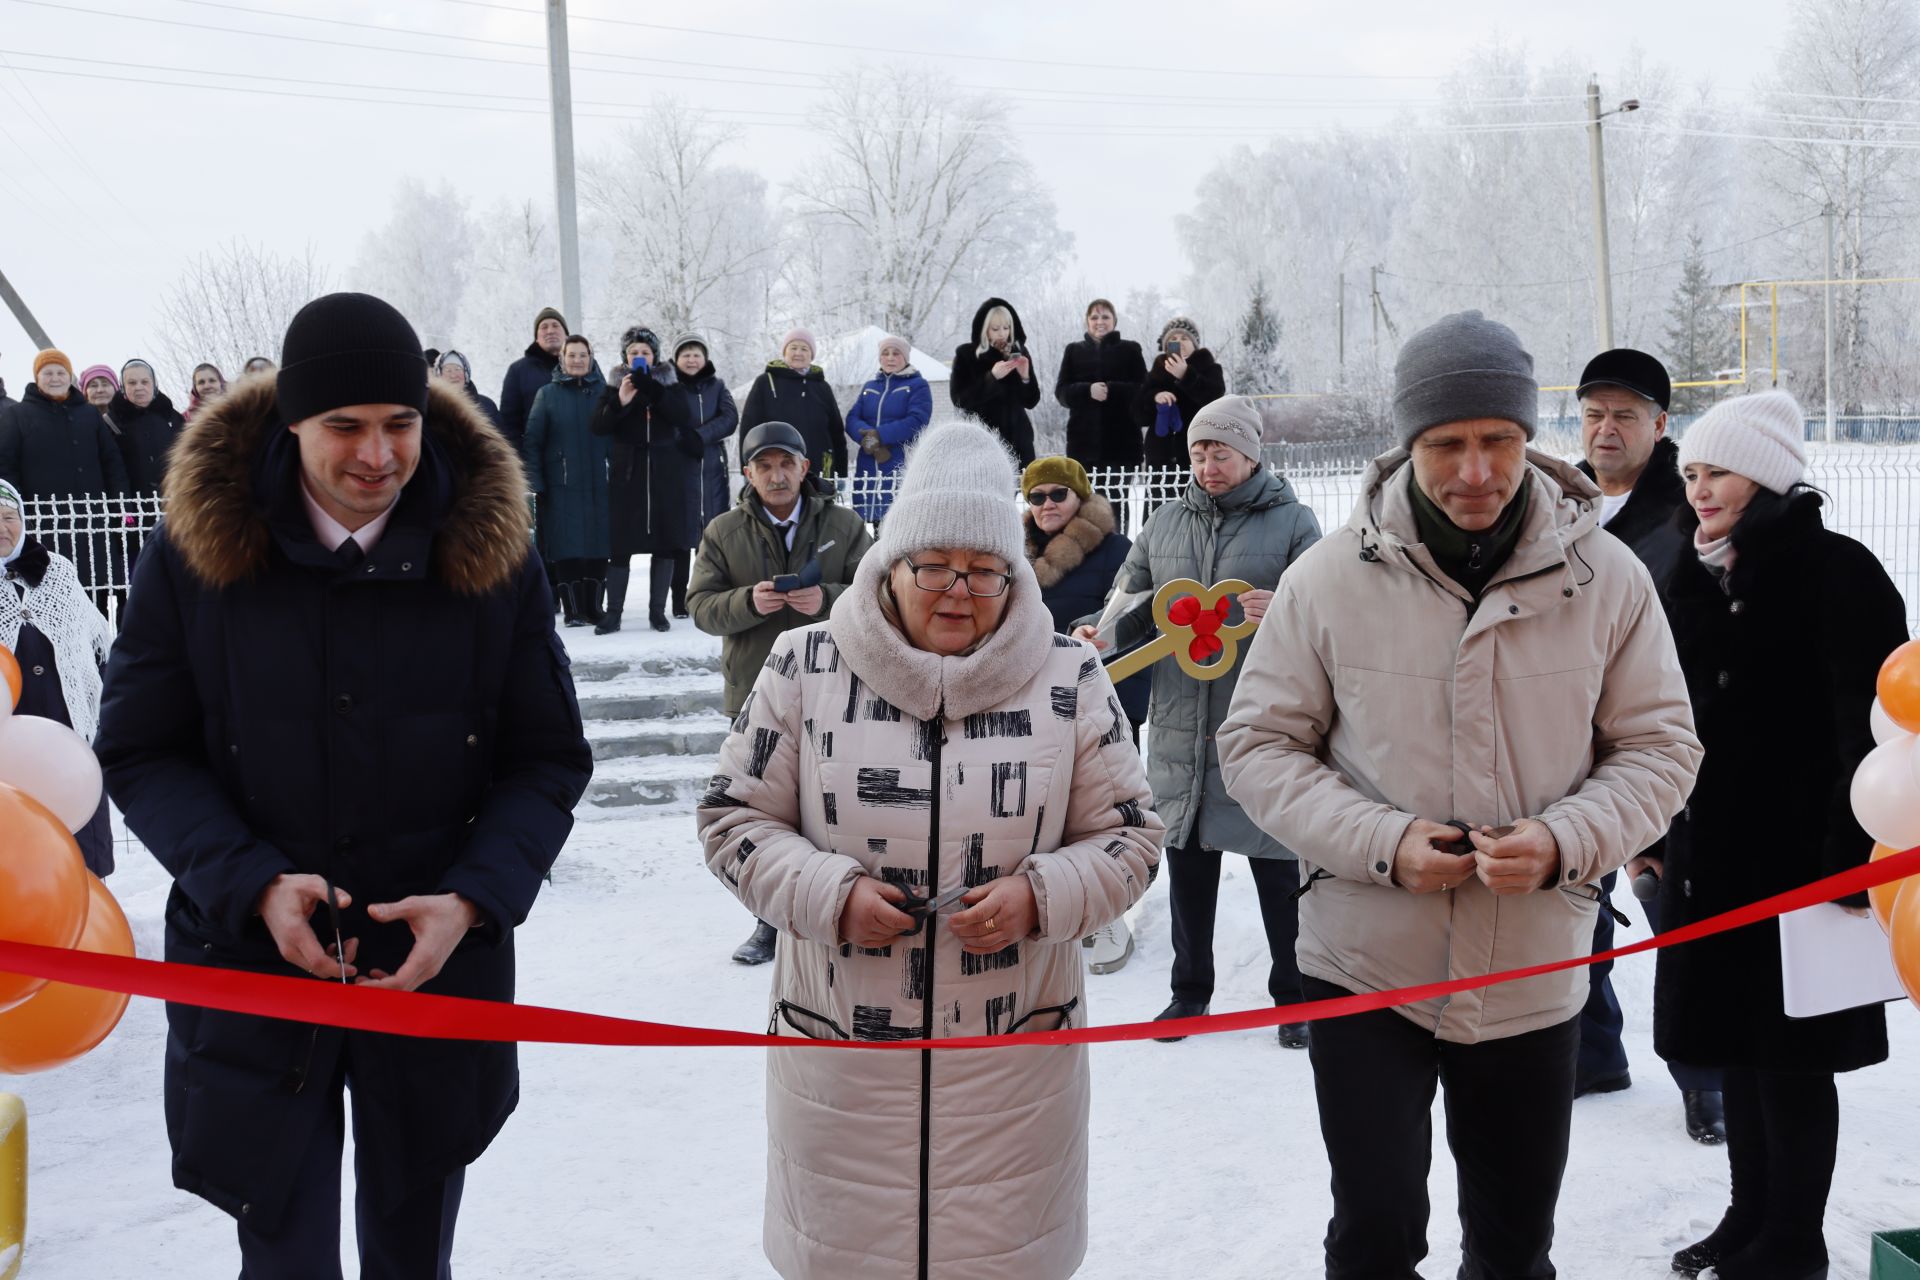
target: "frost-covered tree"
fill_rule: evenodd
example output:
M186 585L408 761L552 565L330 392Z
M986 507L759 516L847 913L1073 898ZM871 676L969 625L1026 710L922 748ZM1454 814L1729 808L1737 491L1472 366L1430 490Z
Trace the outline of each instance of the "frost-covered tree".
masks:
M381 297L399 309L413 325L425 347L442 350L457 345L456 327L470 278L472 227L466 200L445 179L434 189L412 176L401 179L387 223L367 234L348 278L351 287Z
M581 201L593 217L589 233L610 255L612 264L606 301L599 308L617 328L637 321L656 328L663 340L696 329L706 332L717 360L750 344L757 351L768 282L780 244L762 176L720 161L727 147L737 139L737 131L718 127L678 100L658 99L642 122L626 131L612 151L588 161L581 174Z
M542 307L561 305L557 240L547 214L530 200L515 204L503 199L473 216L469 260L469 283L451 345L468 355L473 364L475 381L491 395L499 388L509 364L521 356L533 340L535 315ZM583 317L567 317L576 328L584 326Z
M813 242L804 271L789 271L790 304L818 326L839 327L870 323L921 340L962 333L979 299L992 293L1009 294L1056 266L1072 239L1058 227L1053 201L1022 151L1004 104L991 97L964 93L918 67L887 71L860 70L834 79L818 112L825 146L791 184L791 209L796 232Z
M1251 292L1247 308L1238 325L1231 361L1231 385L1239 394L1260 395L1290 391L1291 382L1281 345L1282 325L1272 312L1264 279L1257 279Z
M1837 224L1835 270L1840 280L1869 276L1890 258L1911 217L1917 172L1905 102L1920 96L1920 14L1909 0L1796 0L1777 62L1766 83L1766 135L1787 140L1763 143L1763 170L1772 186L1781 223L1800 221L1800 259L1825 267L1823 208L1833 207ZM1850 411L1859 411L1873 391L1869 367L1901 359L1900 353L1877 349L1872 330L1881 308L1912 304L1908 297L1848 285L1835 296L1836 391ZM1812 356L1819 351L1811 319L1796 327L1813 331L1793 345ZM1816 369L1804 380L1810 394L1825 394ZM1811 318L1820 308L1804 308Z
M240 238L191 258L158 303L155 341L167 386L183 401L194 365L212 362L231 378L237 375L248 358L261 354L277 360L286 327L301 306L327 291L327 274L310 246L295 255L284 255Z

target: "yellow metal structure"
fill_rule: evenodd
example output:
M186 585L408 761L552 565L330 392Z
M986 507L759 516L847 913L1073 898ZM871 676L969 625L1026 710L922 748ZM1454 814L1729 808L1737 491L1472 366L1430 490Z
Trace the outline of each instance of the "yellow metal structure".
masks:
M1105 665L1110 678L1116 683L1171 655L1188 675L1203 682L1217 679L1233 668L1238 655L1238 642L1254 633L1258 624L1250 620L1222 626L1215 632L1223 647L1216 661L1205 665L1193 660L1188 647L1196 634L1194 628L1173 623L1168 610L1176 597L1195 596L1203 609L1212 609L1222 597L1236 596L1253 588L1244 580L1226 580L1208 587L1192 579L1175 579L1158 588L1152 603L1153 617L1160 636Z
M25 1104L18 1096L0 1092L0 1280L14 1280L19 1275L25 1243L27 1214L27 1158L28 1130Z

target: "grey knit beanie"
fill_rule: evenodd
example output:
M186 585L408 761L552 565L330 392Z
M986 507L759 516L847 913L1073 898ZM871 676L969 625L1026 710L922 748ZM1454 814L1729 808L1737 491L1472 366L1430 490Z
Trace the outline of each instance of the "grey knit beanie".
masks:
M1465 420L1491 418L1511 421L1522 427L1529 441L1535 435L1539 391L1532 358L1511 329L1476 310L1448 315L1414 334L1402 347L1396 360L1393 405L1394 425L1404 447L1411 448L1415 437L1434 426Z
M1212 402L1201 409L1187 429L1188 446L1205 441L1224 443L1258 462L1262 458L1263 423L1257 404L1245 395L1228 395Z
M892 505L882 525L875 551L887 565L915 552L937 549L963 549L990 553L1012 564L1024 558L1024 531L1015 500L1018 474L1013 456L997 437L975 422L954 421L924 431L908 449L903 471Z
M1712 406L1684 432L1679 441L1677 464L1682 472L1690 462L1719 467L1745 477L1779 495L1806 477L1805 413L1795 399L1785 391L1771 390L1730 398Z

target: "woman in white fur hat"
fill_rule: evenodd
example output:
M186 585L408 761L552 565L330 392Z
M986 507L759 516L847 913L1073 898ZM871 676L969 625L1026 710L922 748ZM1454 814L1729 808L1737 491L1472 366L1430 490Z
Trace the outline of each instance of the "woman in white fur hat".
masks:
M1650 867L1661 873L1661 920L1672 929L1779 894L1866 861L1874 843L1851 814L1848 781L1874 743L1868 723L1878 670L1887 653L1907 639L1906 606L1873 551L1822 526L1822 496L1806 485L1805 414L1789 394L1771 391L1727 400L1711 408L1680 438L1678 454L1688 502L1676 515L1687 537L1666 590L1667 608L1705 756L1687 807L1673 825L1660 861L1643 857L1627 864L1630 877ZM1716 1230L1674 1256L1674 1268L1691 1277L1711 1265L1722 1280L1810 1280L1828 1275L1822 1224L1837 1152L1838 1102L1833 1075L1884 1061L1888 1052L1884 1012L1878 1004L1807 1019L1785 1016L1779 926L1769 921L1659 952L1655 999L1655 1046L1665 1059L1723 1069L1730 1203ZM1865 915L1865 894L1842 905Z
M769 1026L795 1040L879 1041L1048 1031L1087 1024L1079 939L1124 913L1146 890L1158 862L1162 828L1115 692L1091 646L1056 633L1024 551L1012 457L982 426L961 422L927 430L912 448L881 536L827 622L779 638L730 734L697 816L709 867L746 906L778 930ZM781 1276L843 1280L1060 1280L1076 1271L1086 1244L1089 1080L1084 1047L1029 1047L960 1052L871 1052L809 1047L771 1050L767 1064L769 1147L764 1249Z

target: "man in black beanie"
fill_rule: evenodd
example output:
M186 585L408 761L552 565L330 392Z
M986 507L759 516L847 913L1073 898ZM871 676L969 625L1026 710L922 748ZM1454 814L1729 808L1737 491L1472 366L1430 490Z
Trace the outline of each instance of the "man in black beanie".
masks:
M1352 518L1291 564L1250 647L1218 743L1227 792L1301 860L1299 963L1308 1000L1401 988L1567 959L1590 947L1602 878L1658 838L1689 795L1701 753L1675 648L1653 585L1628 548L1599 530L1596 488L1572 466L1530 449L1538 395L1531 358L1509 328L1469 311L1444 318L1406 340L1395 366L1394 422L1405 445L1373 461ZM1573 971L1316 1023L1309 1046L1335 1205L1325 1244L1329 1280L1413 1276L1427 1249L1433 1101L1443 1091L1447 1140L1459 1169L1462 1277L1550 1277L1556 1204L1567 1157L1586 976Z
M144 546L107 674L96 750L128 826L175 878L165 912L168 960L493 1000L514 997L513 937L565 840L592 764L543 572L531 558L524 478L515 453L456 388L431 383L414 329L389 304L359 293L313 300L290 323L276 379L250 379L198 415L175 445L165 483L168 515ZM515 1109L519 1089L515 1046L407 1038L169 1005L164 1094L175 1182L237 1217L243 1277L338 1276L344 1088L352 1088L359 1273L368 1280L447 1276L464 1174Z

